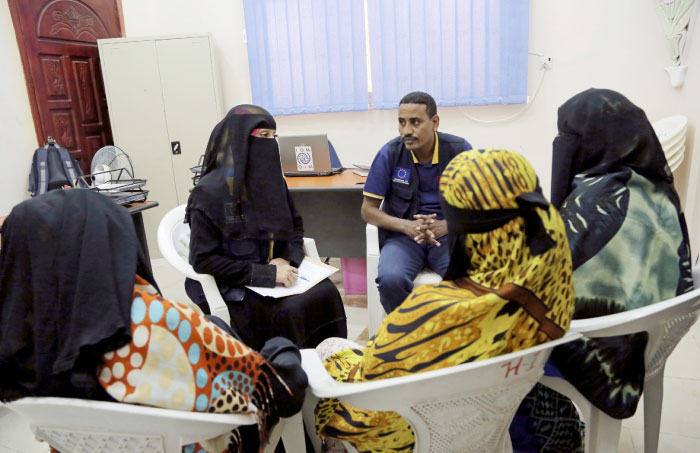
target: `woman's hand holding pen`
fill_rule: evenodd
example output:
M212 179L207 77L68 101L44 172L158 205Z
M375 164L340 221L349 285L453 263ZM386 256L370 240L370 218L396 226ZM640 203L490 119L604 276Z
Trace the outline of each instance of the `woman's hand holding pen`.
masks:
M276 283L280 283L286 287L289 287L295 283L298 277L298 269L290 265L288 261L282 258L274 258L268 263L276 265Z

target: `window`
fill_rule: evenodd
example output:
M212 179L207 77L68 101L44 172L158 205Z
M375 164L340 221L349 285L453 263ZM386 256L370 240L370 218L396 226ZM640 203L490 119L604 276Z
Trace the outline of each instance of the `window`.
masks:
M244 0L251 84L254 104L263 106L273 114L289 114L330 112L368 109L365 33L363 0Z
M411 91L425 91L434 97L440 106L525 103L527 95L527 55L529 3L525 0L368 0L368 12L373 109L396 109L402 96Z
M527 56L529 0L244 0L253 102L266 107L274 114L286 114L396 108L401 97L411 91L427 91L443 106L525 103L527 95Z

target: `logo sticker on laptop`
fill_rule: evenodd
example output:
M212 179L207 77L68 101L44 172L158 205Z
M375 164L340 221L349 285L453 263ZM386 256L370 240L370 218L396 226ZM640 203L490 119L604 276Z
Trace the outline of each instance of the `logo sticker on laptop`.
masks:
M295 146L295 151L297 167L297 171L313 171L314 169L312 150L311 146L302 145L300 146Z
M392 181L404 184L409 184L410 176L410 169L401 167L396 167L393 176Z

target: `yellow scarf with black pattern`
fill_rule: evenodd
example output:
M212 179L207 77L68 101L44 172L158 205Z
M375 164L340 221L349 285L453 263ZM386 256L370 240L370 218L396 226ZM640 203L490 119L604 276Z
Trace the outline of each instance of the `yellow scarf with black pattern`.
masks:
M548 236L555 242L555 246L536 256L526 244L524 217L516 217L500 227L484 233L468 234L463 246L471 263L462 278L416 288L399 307L387 316L365 350L345 349L329 357L325 363L328 371L337 381L356 382L400 376L481 360L533 346L561 335L568 328L574 309L574 297L571 258L563 222L555 208L551 205L547 209L535 208ZM516 196L537 190L537 176L528 162L518 154L503 150L488 149L464 152L454 158L440 177L440 194L451 207L467 210L518 209ZM370 412L344 405L333 398L320 401L316 409L317 431L321 437L332 437L350 441L360 451L389 452L405 452L413 450L414 436L409 424L395 412Z

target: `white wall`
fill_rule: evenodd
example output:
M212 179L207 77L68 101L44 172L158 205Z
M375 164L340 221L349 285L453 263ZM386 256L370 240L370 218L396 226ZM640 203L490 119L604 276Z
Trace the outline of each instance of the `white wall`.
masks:
M28 176L33 152L37 147L37 143L19 50L7 2L0 0L0 68L0 136L0 216L7 215L13 206L28 197Z
M245 25L242 0L146 0L122 0L125 28L125 36L132 37L198 32L212 32L218 50L217 57L223 94L224 114L233 106L252 100L248 68L247 45L243 40Z
M569 97L589 87L617 89L645 110L651 121L675 114L684 114L690 118L685 161L676 174L676 184L687 211L695 248L700 247L700 230L692 227L700 218L700 209L694 210L695 194L700 173L700 157L691 162L691 156L696 149L694 138L700 115L700 21L696 20L688 39L687 63L689 68L685 85L680 89L671 88L663 67L669 64L662 28L652 0L588 0L530 0L530 51L553 56L553 68L545 73L541 90L527 111L513 121L482 125L469 119L463 113L486 120L508 117L523 106L493 106L458 108L439 108L441 130L465 137L476 147L502 147L521 152L530 160L540 177L543 189L549 192L551 164L551 142L556 133L556 109ZM127 36L201 31L213 32L218 47L225 111L237 104L251 101L246 47L242 40L244 25L242 0L206 0L196 4L187 0L123 0ZM280 134L327 132L344 164L369 163L381 145L397 134L395 111L372 111L276 117ZM541 75L536 55L530 58L529 93L533 92Z
M694 137L700 118L700 22L697 18L688 38L689 46L686 58L689 68L685 84L680 90L672 88L663 69L669 61L661 25L652 0L530 0L530 51L553 56L553 68L545 73L540 93L526 112L515 120L496 124L481 124L468 119L462 112L487 120L507 117L522 106L494 106L459 108L440 108L441 130L466 137L475 147L502 147L521 152L531 161L539 175L545 192L549 189L552 140L556 133L556 109L569 97L589 87L610 88L620 91L646 111L651 121L675 114L684 114L690 118L685 161L676 174L676 185L686 205L694 249L700 251L700 228L692 228L700 219L700 209L695 209L697 184L700 174L700 157L691 162L691 154L697 154ZM246 45L242 38L244 23L242 0L122 0L126 35L130 37L195 32L211 32L216 40L225 111L236 104L251 102ZM281 134L327 132L344 164L369 163L380 146L397 133L395 111L372 111L276 117ZM7 90L14 108L2 110L12 120L0 122L3 131L10 128L20 151L30 153L34 146L32 128L14 35L4 26L0 38L0 52L12 54L9 65L13 87L2 84L0 99ZM540 76L537 57L530 57L529 92L533 91ZM0 25L10 24L6 6L0 6ZM21 180L23 189L25 173L11 177ZM2 145L0 153L12 153Z

